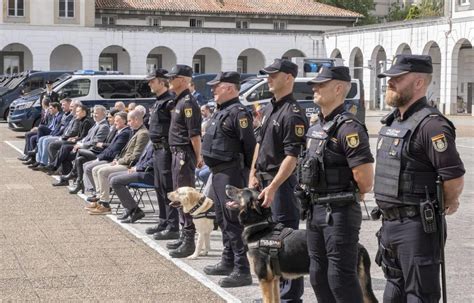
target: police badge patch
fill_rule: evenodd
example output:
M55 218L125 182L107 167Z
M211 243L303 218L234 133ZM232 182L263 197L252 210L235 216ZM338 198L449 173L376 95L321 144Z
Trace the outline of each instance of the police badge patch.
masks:
M193 113L192 112L192 108L186 108L184 109L185 117L187 118L191 118Z
M296 136L301 137L303 137L305 133L304 128L305 128L304 125L295 125L295 132Z
M440 134L431 138L434 149L438 152L443 152L447 149L448 145L446 138L444 135L445 134Z
M239 121L240 127L244 129L248 127L248 119L246 118L243 118L239 119Z
M346 136L346 141L349 147L354 148L356 148L359 144L360 143L358 133L353 133Z

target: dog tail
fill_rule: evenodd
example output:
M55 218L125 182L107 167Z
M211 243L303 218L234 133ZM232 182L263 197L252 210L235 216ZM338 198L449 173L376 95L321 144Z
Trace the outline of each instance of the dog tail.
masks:
M370 257L367 250L363 245L359 244L358 253L359 258L358 263L358 268L359 282L362 290L364 303L378 303L372 288L371 276L370 272L371 262Z

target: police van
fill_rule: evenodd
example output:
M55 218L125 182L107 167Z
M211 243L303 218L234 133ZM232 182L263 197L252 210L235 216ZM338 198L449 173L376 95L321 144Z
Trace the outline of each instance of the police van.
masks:
M244 81L241 85L239 96L241 103L247 107L255 109L264 105L270 101L273 96L269 89L267 76L257 76L259 77L250 78ZM319 107L313 101L313 95L312 86L306 84L313 77L296 77L294 85L293 94L295 98L304 109L307 117L310 118L312 114L316 114L319 113ZM365 123L365 110L364 91L362 81L358 79L351 79L351 88L345 100L344 105L346 110L352 113L363 123Z
M59 94L59 99L69 98L80 101L85 105L90 108L96 105L102 105L108 108L112 108L117 101L122 101L126 104L133 102L144 105L148 109L156 100L149 87L145 76L133 75L125 75L115 72L110 72L78 71L61 82L53 85L53 90ZM9 128L15 130L29 130L39 122L41 107L40 99L42 94L32 100L30 99L16 102L11 106L8 121Z

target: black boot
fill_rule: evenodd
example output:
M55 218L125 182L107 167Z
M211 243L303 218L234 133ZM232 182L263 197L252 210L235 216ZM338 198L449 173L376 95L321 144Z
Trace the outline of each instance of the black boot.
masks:
M230 275L221 279L218 283L221 287L226 288L238 287L247 286L252 284L252 277L250 273L243 273L236 270L234 270Z
M75 170L70 170L72 171L68 174L60 177L63 178L66 180L72 180L76 178L77 178L77 176Z
M31 165L36 163L36 162L35 158L30 157L27 161L22 162L22 164L27 165Z
M121 220L121 223L133 223L145 217L145 213L138 207L136 207L130 214L127 219Z
M184 237L184 233L181 231L179 238L177 240L169 242L166 245L167 249L172 250L177 249L183 243Z
M176 249L169 252L170 256L174 258L184 258L189 256L193 254L195 250L195 230L184 230L183 228L184 240L183 238L183 243Z
M82 180L77 180L75 187L69 190L69 193L72 194L77 194L80 190L83 194L85 190L84 189L84 185Z

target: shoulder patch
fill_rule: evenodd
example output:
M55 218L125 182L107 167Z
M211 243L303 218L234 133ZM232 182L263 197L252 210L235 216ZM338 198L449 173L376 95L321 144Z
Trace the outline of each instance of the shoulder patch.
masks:
M245 118L241 118L239 119L239 123L240 127L244 129L247 128L249 123L248 124L248 120L245 116Z
M446 138L444 134L440 134L431 138L434 149L438 152L443 152L447 150L448 144Z
M299 125L295 125L295 132L296 136L301 137L303 137L305 133L305 128L304 124L297 124Z
M300 110L297 106L293 106L292 111L295 113L299 113L300 111Z
M193 108L186 108L184 109L185 117L187 118L191 118L193 114L192 109Z
M353 133L346 136L346 141L349 147L353 148L357 148L355 147L359 146L360 142L358 133Z

